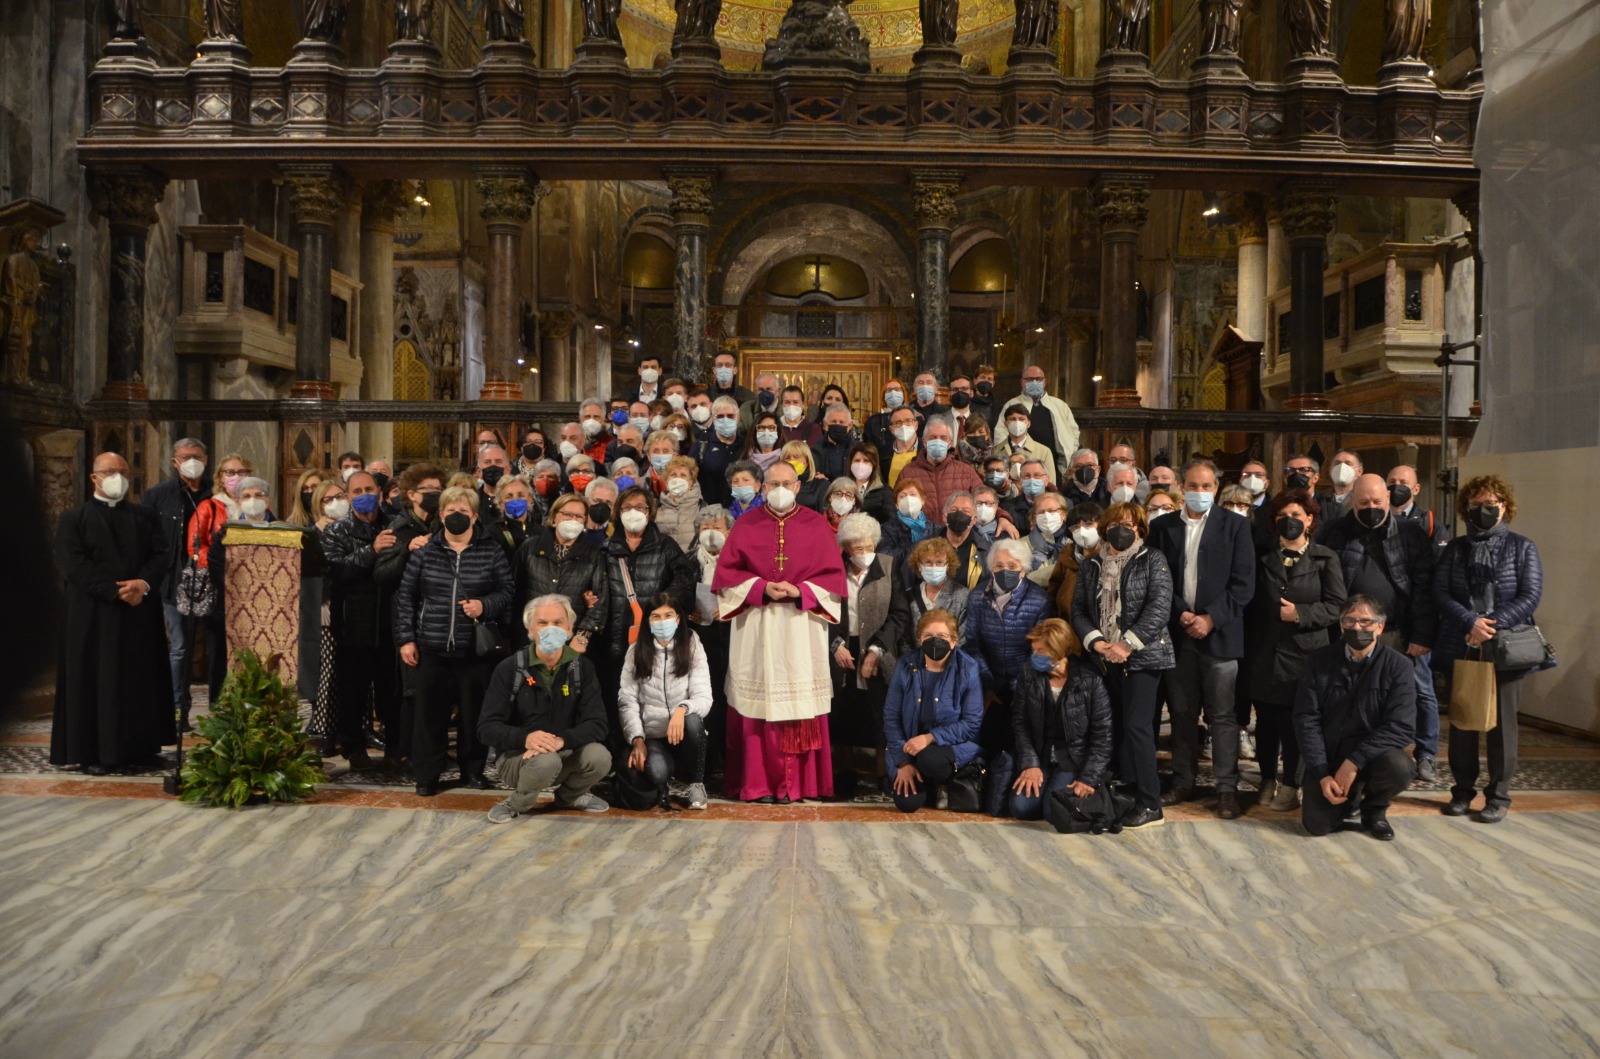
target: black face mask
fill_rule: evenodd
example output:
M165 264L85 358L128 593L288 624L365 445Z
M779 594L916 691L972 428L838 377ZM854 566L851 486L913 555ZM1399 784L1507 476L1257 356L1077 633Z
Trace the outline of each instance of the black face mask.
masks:
M1341 630L1341 637L1344 644L1353 650L1362 650L1371 645L1376 637L1376 633L1370 629L1345 628Z
M1486 531L1494 527L1498 522L1501 516L1501 509L1499 505L1491 504L1484 504L1469 508L1467 519L1468 524L1478 531Z
M1278 519L1276 525L1277 532L1282 539L1293 541L1300 539L1305 532L1306 524L1302 519L1288 515L1281 515Z
M1293 471L1286 476L1286 486L1291 489L1302 490L1309 489L1310 485L1310 477L1305 472Z
M486 487L494 488L504 475L504 468L496 466L491 466L481 469L480 475Z
M1116 524L1107 529L1106 539L1113 549L1120 553L1131 547L1135 540L1136 536L1134 529L1126 525Z
M944 640L937 637L931 637L921 643L922 652L930 661L938 662L948 657L952 649L950 644Z
M627 459L632 461L637 465L643 465L645 461L643 460L642 456L636 448L630 445L621 445L616 450L613 462L623 459Z
M1390 485L1389 493L1390 505L1394 510L1403 508L1412 500L1413 494L1411 488L1403 484Z
M993 384L988 381L980 381L975 384L975 389L978 395L987 397L993 392Z
M465 533L471 527L471 517L463 512L452 512L443 519L445 528L449 533L457 535Z
M993 575L996 585L1004 592L1010 592L1015 590L1020 582L1021 571L1015 570L997 570Z
M308 511L311 507L313 499L314 489L301 490L301 497L303 505Z
M1364 508L1356 511L1355 516L1362 525L1369 529L1375 529L1382 525L1388 516L1387 510L1380 508Z
M959 536L967 531L972 523L972 516L960 511L954 511L947 516L947 528Z
M390 483L391 479L389 475L381 473L374 473L373 477L378 489L380 495L386 493Z
M1073 473L1073 478L1079 485L1087 487L1098 478L1098 472L1092 465L1082 465L1075 469Z
M971 403L971 395L964 391L951 392L950 398L950 402L953 408L960 409L965 409L969 407Z
M769 391L762 391L757 394L757 399L760 406L765 409L772 407L776 399L776 394Z
M427 491L422 493L421 504L421 508L424 513L431 516L438 512L440 504L440 493L433 491Z
M847 442L851 435L851 430L849 426L835 424L827 427L827 435L830 441L836 444L843 444Z
M530 442L522 447L521 452L522 458L529 463L535 463L543 457L544 453L543 447L539 444Z
M590 520L597 524L606 524L611 518L611 504L604 502L597 502L590 505L588 511Z

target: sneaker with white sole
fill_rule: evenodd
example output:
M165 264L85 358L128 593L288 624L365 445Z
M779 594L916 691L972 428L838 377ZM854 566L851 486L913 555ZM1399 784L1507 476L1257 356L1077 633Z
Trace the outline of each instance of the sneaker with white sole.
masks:
M1257 756L1255 742L1250 732L1240 728L1239 735L1239 759L1244 760L1255 760Z
M570 804L563 803L558 799L555 803L556 809L572 809L595 814L604 813L608 811L610 807L608 803L597 795L586 793L581 795Z
M709 801L706 787L701 782L689 785L688 794L689 810L707 810Z
M1271 778L1261 781L1259 790L1258 804L1265 806L1269 805L1279 789L1280 785L1276 779Z
M492 824L504 824L509 823L523 815L513 808L509 798L493 806L487 813L487 820Z
M1272 811L1287 812L1297 809L1300 804L1300 791L1294 786L1280 783L1274 796L1268 806Z

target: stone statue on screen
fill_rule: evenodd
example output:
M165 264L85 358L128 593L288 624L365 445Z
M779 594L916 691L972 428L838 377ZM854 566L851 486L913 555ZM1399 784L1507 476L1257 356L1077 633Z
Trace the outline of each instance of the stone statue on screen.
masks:
M240 40L243 33L242 0L205 0L204 11L206 30L206 40Z
M1241 21L1245 0L1201 0L1201 36L1199 50L1200 55L1233 54L1238 52Z
M485 7L485 28L488 39L492 41L507 41L518 42L524 40L525 26L525 18L522 0L487 0Z
M139 23L144 8L140 0L110 0L112 19L111 35L113 39L136 40L142 35Z
M722 0L676 0L675 6L677 18L673 34L673 44L678 45L685 42L713 40L715 28L721 12Z
M1331 16L1331 0L1284 0L1284 21L1289 37L1291 55L1299 55L1325 56L1329 54L1328 39Z
M919 9L923 41L926 46L947 47L953 46L957 37L958 0L919 0Z
M617 24L621 6L621 0L583 0L582 6L585 38L593 40L606 40L620 43L621 39Z
M1106 51L1145 52L1150 9L1150 0L1107 0Z
M1052 0L1015 0L1015 19L1012 43L1012 49L1050 49L1057 30L1060 6Z
M37 228L23 226L17 238L16 249L0 263L0 338L4 352L4 377L6 381L21 382L29 378L32 341L38 320L38 308L42 285L39 271L34 256L40 243L41 233Z
M1431 8L1429 0L1386 0L1385 13L1386 34L1383 62L1416 62L1422 59L1431 19Z
M409 41L429 41L432 35L433 0L394 0L395 39Z
M338 44L343 35L348 12L348 0L305 0L304 9L303 34L306 39Z

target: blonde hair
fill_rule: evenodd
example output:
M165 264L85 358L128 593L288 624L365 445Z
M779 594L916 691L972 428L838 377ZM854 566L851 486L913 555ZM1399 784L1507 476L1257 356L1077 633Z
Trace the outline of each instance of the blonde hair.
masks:
M314 524L321 512L308 509L303 497L304 492L308 487L314 490L317 486L309 484L313 478L319 486L329 475L320 469L311 469L301 474L294 488L291 510L285 521L292 525L307 526Z
M1027 633L1026 640L1030 643L1042 648L1053 659L1058 661L1069 656L1072 652L1073 634L1066 622L1059 618L1049 618L1039 622Z
M479 497L477 491L473 489L455 486L451 486L441 492L439 509L442 513L451 505L459 501L467 503L471 511L476 515L479 510Z
M951 578L956 578L960 575L959 558L953 547L941 537L932 537L919 542L910 552L907 561L915 573L920 573L921 565L942 562Z
M217 462L213 478L213 490L216 495L226 495L226 490L224 484L223 465L235 460L241 462L244 466L244 475L248 477L254 474L253 465L249 459L242 454L236 452L223 455Z
M793 440L784 444L780 450L782 459L787 460L799 457L805 461L808 471L815 475L814 459L809 445L803 441Z
M466 472L457 471L451 474L445 484L445 490L461 488L476 492L476 479L473 475ZM441 495L441 508L443 505L443 500Z
M685 470L689 472L691 482L698 483L699 466L692 458L685 456L675 456L668 462L665 475L669 478L674 471Z
M342 495L346 492L343 482L337 477L327 477L314 488L312 498L312 525L324 517L323 506L329 495L336 489Z
M569 504L576 502L584 508L585 521L587 522L588 503L582 495L573 492L569 492L558 497L550 504L545 521L548 526L555 526L560 512Z

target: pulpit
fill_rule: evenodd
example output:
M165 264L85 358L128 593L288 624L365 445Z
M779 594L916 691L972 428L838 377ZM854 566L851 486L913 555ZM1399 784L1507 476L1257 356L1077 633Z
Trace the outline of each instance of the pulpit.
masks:
M229 657L241 649L251 649L263 660L274 654L281 656L280 675L286 685L296 687L302 700L316 701L321 644L322 575L326 567L316 532L280 522L266 525L233 522L225 527L223 541L226 555L223 603Z

